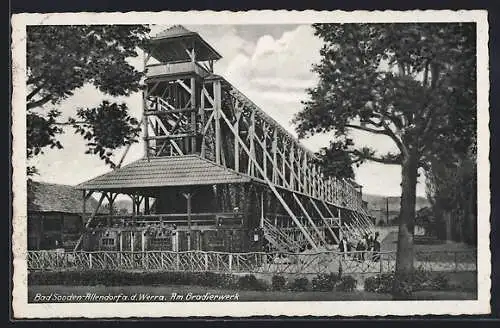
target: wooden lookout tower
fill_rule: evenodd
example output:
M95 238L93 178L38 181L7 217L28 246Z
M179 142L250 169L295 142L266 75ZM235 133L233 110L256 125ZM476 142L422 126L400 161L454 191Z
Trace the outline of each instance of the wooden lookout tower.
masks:
M200 35L181 26L174 26L151 38L145 52L146 88L143 93L144 155L142 159L80 184L78 188L83 190L84 202L94 191L101 194L100 205L106 197L111 205L118 194L129 195L133 202L133 214L127 215L90 213L86 228L75 249L146 250L161 249L178 251L193 250L238 252L275 250L286 252L296 252L309 248L317 249L338 243L342 234L354 239L371 232L372 226L363 203L359 186L349 181L324 176L319 167L312 164L314 154L301 145L293 136L221 76L214 74L214 63L222 57Z

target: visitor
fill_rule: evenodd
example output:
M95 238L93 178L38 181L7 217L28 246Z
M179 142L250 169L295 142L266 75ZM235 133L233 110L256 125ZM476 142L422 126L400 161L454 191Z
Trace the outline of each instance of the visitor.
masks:
M356 248L356 259L361 262L362 261L364 261L364 252L366 249L366 243L364 238L361 238L358 242Z
M365 235L365 238L367 246L367 259L370 258L372 258L373 250L373 237L371 236Z
M378 262L380 259L380 255L381 245L379 241L378 242L379 232L376 232L373 241L373 250L372 259L374 262Z
M348 242L345 238L346 237L342 237L342 238L339 245L339 250L342 254L342 257L345 259L347 259L347 252L350 252L350 246Z

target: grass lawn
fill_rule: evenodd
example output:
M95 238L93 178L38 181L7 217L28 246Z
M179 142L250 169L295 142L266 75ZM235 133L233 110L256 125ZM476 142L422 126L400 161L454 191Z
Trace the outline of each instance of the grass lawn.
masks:
M454 261L456 256L456 260L462 263L475 262L476 260L474 253L466 252L474 250L473 247L464 243L450 242L443 242L445 241L432 244L415 244L414 249L416 253L416 259L424 261ZM398 233L393 231L388 233L381 243L381 251L397 251L397 245ZM462 253L459 251L465 251ZM459 252L456 254L453 252Z
M182 295L185 298L188 293L199 295L207 293L221 295L238 294L238 301L362 301L391 300L391 296L387 294L379 294L362 291L346 292L317 292L309 291L303 292L281 291L245 291L222 289L198 286L115 286L111 287L101 286L64 286L60 285L52 286L33 285L28 287L28 300L32 303L36 294L47 295L54 293L61 295L84 295L88 293L94 293L98 295L117 295L121 293L126 295L141 294L145 294L163 296L166 302L171 301L172 294ZM470 300L478 298L476 293L467 291L455 291L425 292L416 292L412 300Z

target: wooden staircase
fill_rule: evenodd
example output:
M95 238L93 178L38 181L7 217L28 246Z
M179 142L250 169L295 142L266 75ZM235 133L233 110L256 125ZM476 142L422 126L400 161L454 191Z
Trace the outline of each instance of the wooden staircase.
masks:
M264 218L264 227L263 225L264 233L264 237L275 250L282 252L298 252L300 249L300 244L293 240L288 236L280 231L279 228L274 225L268 220Z

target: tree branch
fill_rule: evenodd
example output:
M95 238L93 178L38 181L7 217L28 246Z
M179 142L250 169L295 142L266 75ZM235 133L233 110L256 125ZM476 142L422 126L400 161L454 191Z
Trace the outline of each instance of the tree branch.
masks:
M86 124L89 122L83 121L76 121L74 122L55 122L51 124L56 125L64 126L67 125L82 124Z
M42 106L48 102L52 99L52 95L45 95L47 96L43 97L40 99L39 100L28 103L27 104L27 109L30 109Z
M366 151L363 152L359 150L353 150L348 152L358 157L359 158L353 162L355 162L364 161L362 160L367 160L384 164L393 165L400 165L402 164L401 157L400 155L389 155L381 157L376 156L372 153L369 153Z
M379 130L361 126L357 125L350 124L346 124L345 127L356 129L364 131L369 132L376 134L388 135L385 129L383 130Z
M31 98L37 94L42 88L42 86L39 86L37 87L27 95L26 100L27 101L31 100Z
M381 116L380 119L380 124L384 127L385 135L389 136L396 144L398 148L401 152L403 154L406 156L408 154L408 150L406 146L404 145L402 141L383 119L387 118L392 121L390 117L389 118L387 114L377 113L377 114ZM397 129L398 128L396 124L395 124Z

